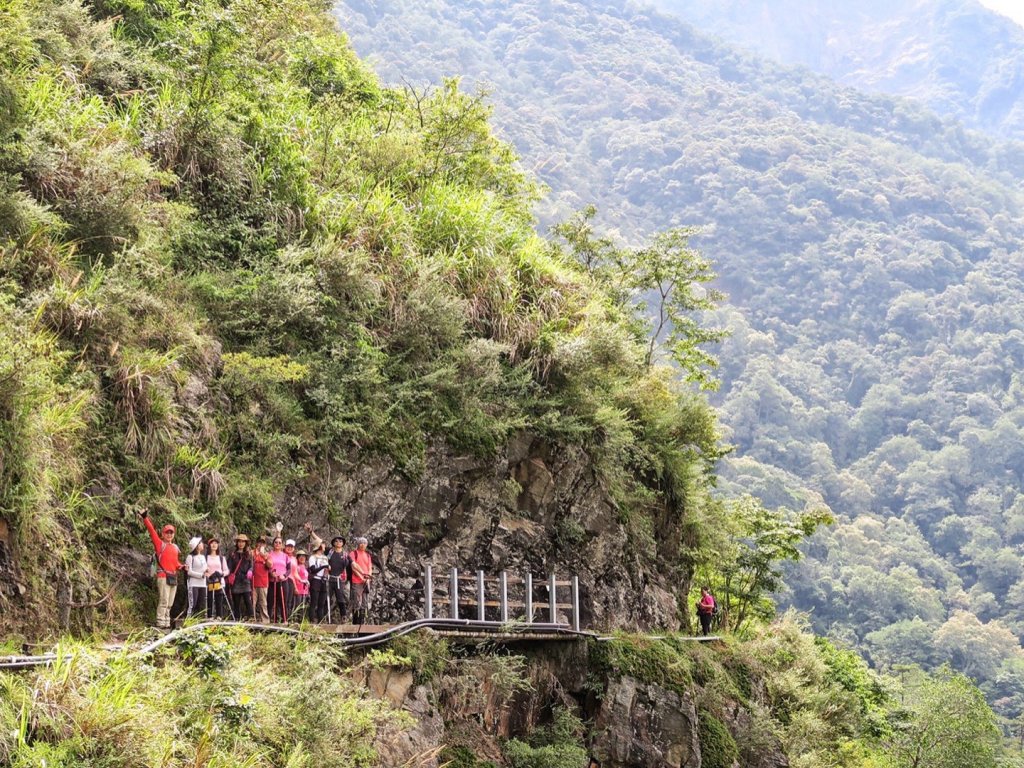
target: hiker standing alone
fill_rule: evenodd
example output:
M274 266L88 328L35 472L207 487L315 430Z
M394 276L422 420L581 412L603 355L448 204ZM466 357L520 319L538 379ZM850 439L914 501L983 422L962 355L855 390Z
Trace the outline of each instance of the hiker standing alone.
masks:
M707 586L701 588L701 597L697 604L697 609L700 622L702 635L707 636L710 634L711 625L716 605L715 600Z
M156 579L158 599L156 614L156 627L164 629L170 629L170 613L177 587L177 576L181 566L178 547L173 543L176 528L170 524L166 524L159 535L147 512L144 508L139 514L149 532L154 548L156 559Z

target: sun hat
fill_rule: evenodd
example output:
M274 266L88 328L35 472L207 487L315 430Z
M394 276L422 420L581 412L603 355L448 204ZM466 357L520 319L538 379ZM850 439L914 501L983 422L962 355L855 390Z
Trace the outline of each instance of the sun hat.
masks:
M202 541L201 536L195 536L190 539L189 544L189 550L190 552L196 549L196 548Z
M171 524L167 524L163 527L162 532L165 533L169 531L172 533L176 533L176 527Z
M236 535L234 539L235 542L242 541L249 543L249 538L245 533L241 533Z

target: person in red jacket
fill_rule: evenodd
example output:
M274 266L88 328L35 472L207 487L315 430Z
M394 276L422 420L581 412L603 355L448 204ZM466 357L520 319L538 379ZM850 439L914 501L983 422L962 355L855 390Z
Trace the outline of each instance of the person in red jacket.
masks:
M268 608L268 593L270 582L270 567L265 539L261 538L257 540L252 569L252 583L254 599L254 616L256 621L263 623L269 623L270 619Z
M165 525L159 534L148 515L148 511L144 509L139 514L149 532L154 548L156 559L156 580L158 596L156 615L156 627L166 629L170 628L170 612L177 588L178 571L182 568L179 558L180 554L178 547L173 543L176 528L170 524Z
M354 624L361 624L365 623L367 612L369 583L372 577L372 562L371 555L367 550L368 540L364 537L358 537L357 542L357 549L350 553L351 569L351 593L352 619Z

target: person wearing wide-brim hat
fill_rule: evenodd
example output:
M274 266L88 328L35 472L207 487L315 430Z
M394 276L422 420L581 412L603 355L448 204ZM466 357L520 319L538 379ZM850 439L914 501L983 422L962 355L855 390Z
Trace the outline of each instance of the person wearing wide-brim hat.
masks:
M188 616L205 615L207 599L207 559L205 555L205 546L201 536L195 536L189 542L189 554L186 558L185 563L188 579Z
M234 538L235 548L228 558L228 569L226 581L232 603L233 613L237 621L253 619L252 582L253 559L249 547L249 538L245 533L240 533Z

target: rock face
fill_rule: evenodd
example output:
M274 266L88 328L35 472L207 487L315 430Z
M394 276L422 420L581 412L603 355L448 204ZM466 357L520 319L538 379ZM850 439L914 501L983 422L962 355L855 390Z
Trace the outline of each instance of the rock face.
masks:
M415 685L408 670L374 670L364 675L365 684L375 694L410 714L412 726L382 734L377 743L382 765L407 765L434 768L445 761L438 759L446 745L469 745L477 759L504 765L501 745L511 739L529 740L531 735L550 721L554 710L568 707L588 726L581 740L590 758L603 768L787 768L789 762L774 737L765 735L755 744L753 717L741 702L716 699L714 716L702 709L703 690L697 685L683 692L614 672L596 675L589 641L510 645L494 656L488 651L478 655L467 649L439 676L426 685ZM701 718L714 718L739 746L737 761L724 762L713 744L702 744ZM519 659L524 665L512 669L507 660ZM563 768L585 768L569 764Z
M332 479L316 478L292 490L282 505L286 531L299 531L304 521L311 521L318 533L367 535L378 571L372 615L377 621L395 621L421 616L423 602L422 575L425 564L433 564L436 585L443 586L451 566L469 574L483 569L490 577L505 569L513 578L530 571L535 581L535 602L547 606L547 593L541 584L552 570L561 576L576 574L580 577L581 623L584 627L678 628L685 618L674 594L686 594L689 583L669 583L660 564L665 553L632 537L593 468L593 461L579 448L562 448L526 435L511 441L503 455L486 460L457 456L442 446L430 450L420 479L405 478L384 460L364 461L348 469L336 467ZM341 513L329 522L324 513L326 502ZM671 532L661 531L658 542L674 540ZM568 589L557 597L560 603L569 603ZM521 586L510 597L522 602ZM536 619L547 620L547 613L537 610ZM437 615L447 615L447 607L438 606ZM563 608L560 620L569 620Z
M697 735L697 711L693 701L658 686L644 684L630 677L624 677L608 683L594 727L598 733L593 746L593 753L602 766L663 766L667 768L699 768L701 764L700 746Z

